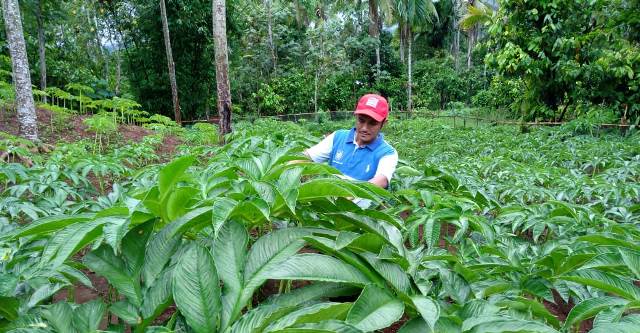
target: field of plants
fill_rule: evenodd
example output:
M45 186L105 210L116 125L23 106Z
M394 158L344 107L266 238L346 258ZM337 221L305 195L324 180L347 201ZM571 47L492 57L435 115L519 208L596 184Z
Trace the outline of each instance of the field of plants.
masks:
M516 127L484 126L462 129L434 119L392 120L385 130L388 140L398 149L401 161L390 191L337 178L335 169L319 164L286 164L301 157L301 151L332 130L345 127L350 123L314 122L289 123L266 120L238 124L223 147L205 139L211 136L207 126L170 130L170 121L137 143L103 145L92 138L69 143L58 142L49 153L35 153L21 148L19 139L5 139L3 149L26 154L32 163L0 163L0 331L5 332L345 332L640 332L640 136L595 132L576 122L557 128L520 129ZM177 136L183 143L171 157L156 154L164 136ZM370 209L360 209L351 198L366 198L377 203ZM79 301L81 291L95 288L95 298Z

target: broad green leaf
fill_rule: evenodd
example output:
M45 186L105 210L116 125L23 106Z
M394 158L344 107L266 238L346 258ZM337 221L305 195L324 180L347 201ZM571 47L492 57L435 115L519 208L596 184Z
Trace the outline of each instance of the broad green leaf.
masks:
M373 285L367 285L364 289L347 315L347 322L364 331L371 331L386 328L401 318L404 311L404 306L403 302L386 291Z
M555 315L550 312L544 305L536 300L523 297L515 297L515 298L507 300L497 302L494 304L516 310L522 311L526 313L531 313L535 316L545 319L547 323L551 324L556 328L560 328L560 322ZM490 314L497 313L499 309L495 308L497 309Z
M627 268L631 270L634 275L636 280L640 280L640 252L621 249L619 249L620 253L625 264Z
M398 331L398 333L431 333L433 332L427 323L421 317L417 317L411 320L410 320L403 325Z
M121 244L122 250L122 257L124 260L131 277L138 277L143 266L145 255L145 251L146 245L152 233L155 222L154 221L150 221L137 226L127 232L127 233L122 240Z
M592 235L588 235L582 236L577 238L577 241L584 241L596 244L621 247L626 248L637 251L640 251L640 245L620 239L609 237L609 235L594 234Z
M161 202L164 202L166 197L171 193L170 189L179 181L181 177L184 173L195 161L195 157L191 156L186 156L176 159L165 166L159 171L158 176L158 187L161 197Z
M18 311L20 306L20 302L17 298L11 297L0 296L0 315L12 321L18 319Z
M221 308L220 291L220 284L213 259L209 251L200 246L196 245L191 247L181 255L175 268L173 276L173 297L177 306L189 325L194 331L199 333L212 332L216 331L219 316Z
M433 218L426 218L424 225L424 238L428 247L430 248L434 248L438 246L438 242L440 238L441 223Z
M356 239L361 236L361 234L353 232L347 231L341 231L338 235L335 242L336 244L336 250L338 250L348 246L349 245Z
M588 333L637 333L640 327L640 325L636 324L628 323L609 323L596 326Z
M158 277L177 249L181 242L181 234L176 234L175 230L178 226L177 222L165 226L160 232L153 235L147 244L145 251L145 255L141 272L144 283L147 287L151 286Z
M78 306L74 311L73 324L78 333L93 333L98 329L105 313L106 309L106 305L99 299L84 303Z
M285 307L290 306L297 306L304 303L309 303L314 301L337 297L354 295L361 291L356 287L344 284L322 282L318 282L303 287L294 289L288 293L275 295L263 302L262 304L271 304Z
M318 254L296 254L284 261L277 267L274 268L267 273L267 277L271 279L294 280L301 280L348 283L358 285L367 285L371 282L365 275L355 268L335 258L329 256Z
M172 221L186 214L190 206L189 204L194 197L198 194L198 190L196 188L188 187L178 187L172 191L167 197L167 201L165 207L166 212L167 222Z
M44 284L35 290L31 296L30 296L26 306L27 308L31 308L43 301L51 297L59 291L65 286L61 284Z
M438 304L433 300L424 296L412 296L411 299L414 305L424 320L428 325L432 332L435 328L436 323L440 316L440 308Z
M236 321L230 329L230 333L259 333L263 332L266 326L295 309L295 306L282 306L270 304L263 304L243 314L241 318Z
M68 265L62 265L58 268L58 272L59 272L69 279L74 282L79 282L88 287L93 288L92 282L83 272Z
M150 323L165 310L173 302L172 295L172 275L173 271L172 267L168 267L160 273L158 277L151 286L147 288L143 294L143 302L140 311L143 318L143 321L146 325Z
M60 230L72 224L89 221L95 214L80 214L78 215L68 216L68 215L45 217L29 224L22 228L16 230L13 236L15 238L37 235L47 234L53 231Z
M132 304L127 301L119 301L112 304L111 305L109 310L114 314L127 323L131 325L137 325L141 323L142 319L138 313L137 308Z
M14 294L19 281L18 276L11 274L4 274L0 273L0 296L13 296Z
M618 322L622 317L626 309L626 306L614 306L603 310L597 313L593 320L593 327L600 325L610 323Z
M513 318L501 316L484 316L482 317L478 317L470 318L464 321L462 327L462 332L475 333L485 333L489 332L496 333L520 333L518 332L527 333L533 332L540 333L559 333L556 330L542 323L534 321Z
M374 269L377 272L398 292L406 295L411 293L411 283L407 274L398 264L377 258L376 256L367 252L365 252L360 254Z
M287 228L274 231L258 239L251 248L249 252L244 270L243 282L243 286L239 293L229 293L223 295L223 307L228 307L230 310L224 310L223 315L221 328L223 330L227 328L231 322L235 321L239 316L241 311L246 305L251 298L255 290L267 280L271 271L280 268L280 265L290 257L297 253L304 245L303 237L311 233L310 229L298 228ZM228 320L224 315L225 313L229 313Z
M167 226L171 231L166 237L172 237L183 234L188 231L196 231L207 225L211 223L213 216L216 212L212 212L212 208L215 209L215 204L214 207L203 207L197 208L191 211L180 217Z
M378 235L382 239L390 245L394 247L399 254L404 255L404 248L402 234L395 226L381 221L375 220L365 215L360 215L352 213L333 213L327 215L333 218L338 219L342 222L354 225L364 230L364 231Z
M382 287L385 283L384 279L374 271L372 271L365 261L347 249L337 250L338 246L334 241L328 238L319 236L308 236L304 238L309 244L327 254L334 256L357 269L366 276L370 280L374 283Z
M111 217L102 218L105 222L103 230L105 242L111 246L116 254L119 254L121 250L121 242L128 230L129 225L129 221L124 218Z
M84 264L97 274L105 277L109 282L118 292L127 297L130 302L136 306L142 305L142 299L140 287L138 280L131 276L123 261L118 257L114 255L112 249L106 245L102 245L97 249L91 252L84 257Z
M49 239L41 257L41 267L49 266L53 268L60 266L72 255L91 242L96 238L102 234L102 227L105 221L98 220L73 224L55 233L53 237Z
M601 311L615 306L626 305L630 301L614 297L603 296L595 298L588 299L581 302L571 309L564 323L563 329L567 330L572 326L579 323L584 320L594 316Z
M324 321L319 323L312 323L297 325L296 327L288 328L281 330L275 331L272 333L362 333L365 332L351 325L341 321L333 320L328 321Z
M571 275L566 275L558 277L559 279L576 282L582 284L594 287L620 296L629 300L640 300L640 288L625 280L615 275L590 269L574 271Z
M270 209L268 204L262 199L258 198L254 198L253 200L247 201L242 202L237 205L230 214L228 218L237 218L250 224L261 224L270 221Z
M301 185L298 190L298 201L305 202L327 197L356 197L356 195L345 185L346 181L334 179L315 179Z
M247 254L247 249L249 237L246 228L242 225L234 221L226 221L219 230L213 244L213 254L218 274L223 283L223 288L222 292L223 296L222 327L226 327L229 322L232 308L240 296L244 283L244 278L243 276Z
M326 303L320 303L312 305L306 307L292 312L275 321L264 330L264 332L271 332L283 329L295 325L307 323L313 323L333 319L344 320L351 306L351 303L339 303L330 302Z
M71 333L76 331L73 324L74 315L74 311L70 304L66 302L60 302L45 306L41 311L42 315L51 325L57 332L69 332Z

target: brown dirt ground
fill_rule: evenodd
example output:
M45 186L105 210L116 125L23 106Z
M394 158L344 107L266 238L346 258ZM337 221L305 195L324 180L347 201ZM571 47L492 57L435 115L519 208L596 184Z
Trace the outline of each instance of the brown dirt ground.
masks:
M39 135L42 142L48 145L54 145L59 142L72 142L84 139L94 139L94 134L88 131L82 121L89 116L83 115L72 116L65 128L54 128L53 133L50 124L52 112L45 109L37 109L38 127ZM124 145L130 142L140 142L144 137L153 133L152 131L136 125L121 124L118 129L117 134L107 139L108 143L115 143L119 145ZM168 135L163 138L162 144L157 147L156 152L160 157L162 162L170 160L175 153L176 147L182 143L180 139L172 135ZM2 112L0 115L0 132L4 132L16 136L19 134L18 125L15 113ZM110 184L106 184L105 189L110 189Z
M66 129L58 129L52 134L50 123L52 114L49 110L43 109L37 109L38 127L40 139L47 144L55 144L60 141L71 142L83 139L90 139L94 138L94 134L88 131L86 126L83 124L83 120L89 116L83 115L78 115L72 117ZM121 124L118 129L117 136L110 138L110 142L116 142L119 144L125 144L129 142L140 142L144 137L153 133L152 131L136 125ZM18 135L18 125L15 113L2 113L0 116L0 131L8 133L12 135ZM162 144L157 150L158 155L173 154L177 145L181 144L180 140L173 136L166 136Z

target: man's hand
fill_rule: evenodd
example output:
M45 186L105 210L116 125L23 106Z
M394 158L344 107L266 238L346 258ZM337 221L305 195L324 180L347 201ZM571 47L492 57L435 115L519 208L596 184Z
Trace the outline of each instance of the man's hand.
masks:
M286 162L286 165L300 164L303 163L311 163L310 157L306 150L302 153L304 153L305 157L309 158L309 160L293 160Z
M378 175L376 176L368 181L368 182L380 187L384 189L386 189L388 185L388 181L385 175Z

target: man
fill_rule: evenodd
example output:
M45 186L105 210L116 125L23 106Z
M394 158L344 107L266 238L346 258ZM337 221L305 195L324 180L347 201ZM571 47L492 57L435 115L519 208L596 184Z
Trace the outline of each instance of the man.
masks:
M395 149L388 144L380 132L387 120L388 114L388 104L385 98L374 94L367 94L360 98L354 113L356 120L355 127L350 130L340 130L331 134L316 145L306 150L305 154L315 162L325 162L341 171L347 178L369 182L383 188L388 187L398 162L398 155Z

